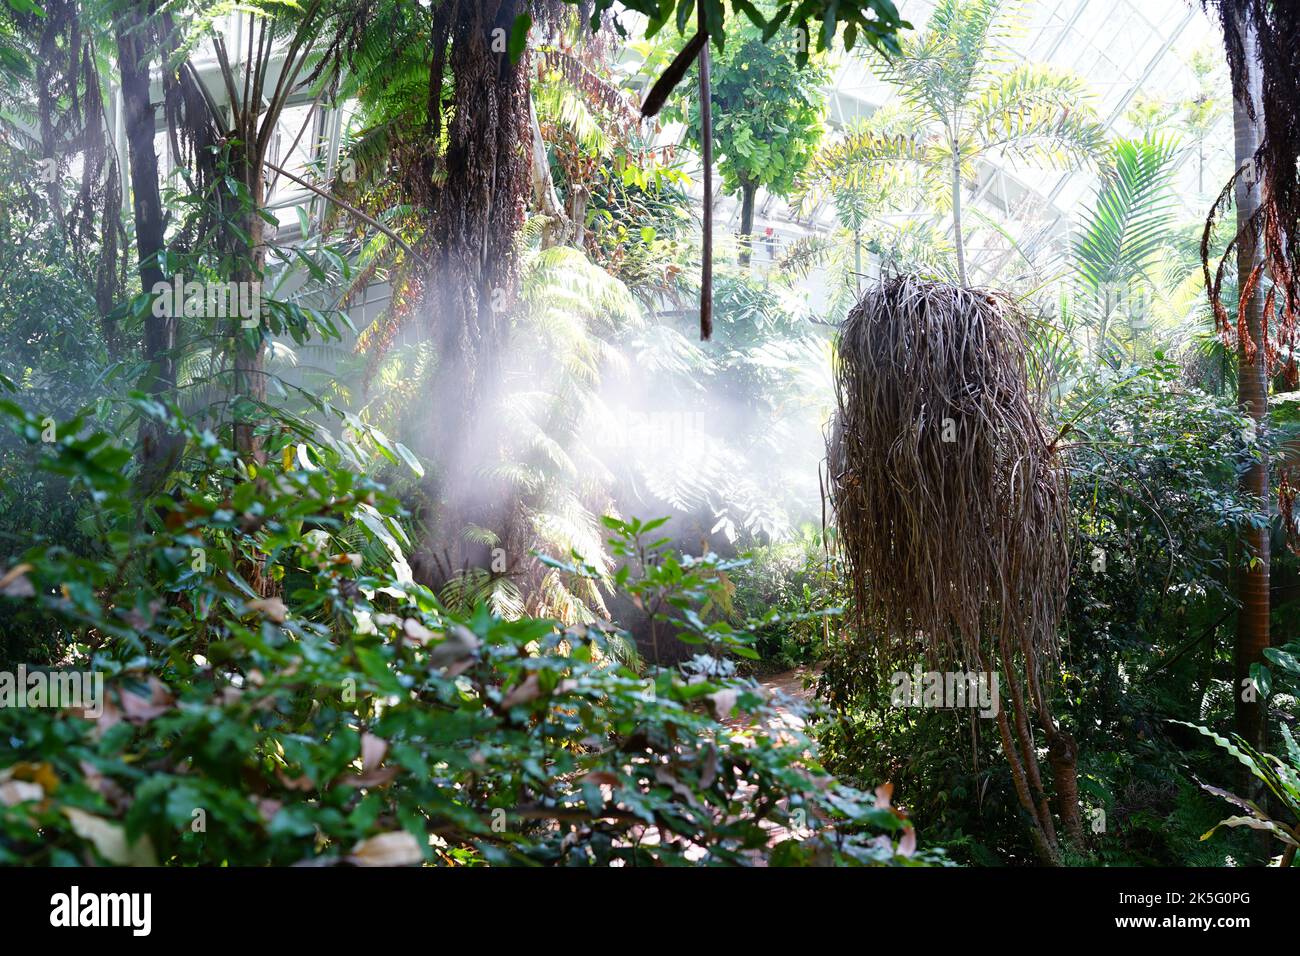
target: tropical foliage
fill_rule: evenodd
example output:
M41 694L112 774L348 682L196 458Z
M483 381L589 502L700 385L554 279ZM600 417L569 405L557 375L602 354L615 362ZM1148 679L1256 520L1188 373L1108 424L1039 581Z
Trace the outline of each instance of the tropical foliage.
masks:
M1023 33L1042 24L1032 1L940 0L914 28L889 0L857 2L256 0L149 3L0 0L0 721L0 863L65 865L1157 865L1294 864L1297 824L1300 398L1288 362L1296 304L1286 250L1299 230L1251 181L1255 148L1224 130L1250 68L1235 46L1178 50L1185 89L1149 89L1104 110L1088 79L1024 56ZM993 670L1003 683L997 713L899 700L898 676ZM103 679L99 698L65 706L10 707L15 674ZM709 209L699 199L714 174L725 194ZM712 337L700 340L701 300L711 308ZM1262 31L1275 65L1283 32ZM1288 191L1285 167L1258 173ZM1239 95L1237 131L1254 128Z

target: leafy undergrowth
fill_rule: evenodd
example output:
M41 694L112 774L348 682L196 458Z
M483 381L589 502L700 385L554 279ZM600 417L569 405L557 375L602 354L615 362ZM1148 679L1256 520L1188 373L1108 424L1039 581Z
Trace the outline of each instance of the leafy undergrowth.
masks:
M2 410L32 445L32 466L67 477L86 508L89 546L77 553L56 545L34 545L0 573L0 590L16 615L59 636L61 671L103 674L103 694L76 707L0 708L0 863L323 864L925 864L944 860L935 851L918 851L912 825L887 799L842 785L823 771L806 736L737 732L734 713L756 727L773 715L760 687L725 668L637 672L610 651L620 636L612 625L565 627L551 620L451 613L409 575L398 503L363 475L363 457L376 450L395 461L402 450L361 426L347 442L285 416L266 429L267 465L242 463L217 437L140 400L140 412L166 420L186 440L183 465L167 492L141 508L124 473L130 453L80 419L59 425L57 442L42 442L42 423L10 403ZM679 559L641 523L612 521L614 552L639 556L617 580L635 598L655 596L665 619L716 656L747 651L748 635L696 613L722 583L717 558Z

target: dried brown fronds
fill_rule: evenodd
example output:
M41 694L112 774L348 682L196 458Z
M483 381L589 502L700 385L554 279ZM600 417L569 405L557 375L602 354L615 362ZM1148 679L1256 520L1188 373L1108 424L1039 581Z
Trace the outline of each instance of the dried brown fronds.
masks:
M903 276L887 278L870 289L842 326L837 358L837 415L828 446L830 494L861 621L880 637L885 659L907 667L921 654L937 669L999 670L1006 697L997 723L1023 805L1036 822L1035 836L1045 857L1056 858L1055 835L1038 772L1030 716L1048 738L1062 817L1073 835L1078 825L1072 743L1051 718L1045 672L1058 660L1057 628L1064 609L1070 562L1066 474L1034 410L1039 406L1027 385L1023 314L1008 295Z

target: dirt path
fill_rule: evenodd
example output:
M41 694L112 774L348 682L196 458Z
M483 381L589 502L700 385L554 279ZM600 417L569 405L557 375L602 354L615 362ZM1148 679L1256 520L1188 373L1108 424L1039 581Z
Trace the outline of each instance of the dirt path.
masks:
M761 679L760 683L771 690L782 692L798 699L806 703L811 702L813 694L812 686L805 687L805 684L813 682L820 673L817 668L801 665L791 670L772 675Z
M764 722L763 726L770 731L779 733L782 728L803 731L805 721L795 712L791 704L807 704L812 701L813 691L809 684L816 679L818 672L815 668L802 665L791 670L777 673L759 679L759 683L766 691L775 712L774 716ZM730 726L742 726L748 722L748 718L743 716L728 719L725 723ZM794 700L787 701L787 697Z

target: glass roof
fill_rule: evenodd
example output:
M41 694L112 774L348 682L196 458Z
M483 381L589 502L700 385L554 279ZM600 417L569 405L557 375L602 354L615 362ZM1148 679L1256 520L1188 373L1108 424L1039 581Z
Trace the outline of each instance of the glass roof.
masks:
M1079 74L1094 93L1093 107L1114 136L1141 135L1127 116L1138 95L1176 102L1194 94L1197 79L1190 60L1199 51L1210 49L1221 62L1220 33L1196 4L1181 0L1009 0L1020 12L1021 28L1003 43L1010 62L1044 63ZM973 280L987 280L1008 257L1011 240L1025 247L1068 239L1073 211L1092 197L1098 179L1094 170L1047 170L997 155L982 158L973 190L968 186L964 203L998 222L1000 229L982 227L977 213L968 225L968 251ZM282 117L277 157L299 175L313 157L329 165L337 155L340 126L335 110L314 107L305 93ZM876 54L859 52L842 56L828 91L828 120L833 129L874 112L897 97L896 90L871 72ZM1183 151L1179 182L1190 209L1204 207L1203 190L1216 191L1230 169L1230 126L1224 118L1224 135L1207 135L1197 169L1189 150ZM779 197L760 196L755 231L771 226L782 239L834 227L834 216L827 202L801 217ZM285 228L296 229L296 205L315 202L314 196L279 176L271 203ZM898 0L899 12L918 30L923 30L935 5L933 0ZM734 197L719 197L713 216L720 227L735 228L739 213ZM919 208L889 218L934 217L930 210ZM679 139L682 128L675 123L660 134L667 139ZM219 84L211 78L214 95L221 96Z
M1041 0L1019 4L1022 26L1003 44L1012 62L1044 63L1079 74L1094 93L1093 106L1111 135L1140 136L1141 132L1127 116L1138 95L1177 103L1194 94L1197 78L1190 61L1196 52L1212 48L1221 60L1219 31L1198 6L1183 0ZM968 189L966 201L996 217L1018 241L1032 232L1044 236L1067 237L1073 210L1093 196L1098 176L1089 169L1062 171L1039 168L996 156L984 158L973 194ZM828 118L832 126L841 126L897 99L896 89L872 74L870 54L846 59L832 84ZM1231 141L1231 137L1206 136L1208 155L1200 161L1224 175L1199 175L1188 149L1180 156L1179 192L1191 201L1200 188L1215 190L1230 168L1230 156L1219 143ZM973 274L986 276L1008 249L1007 239L988 230L976 230L969 238ZM935 5L933 0L900 0L899 11L918 31L923 30ZM807 225L828 227L832 221L830 210L823 207ZM1231 129L1227 117L1222 121L1225 134ZM769 203L769 215L778 211Z

